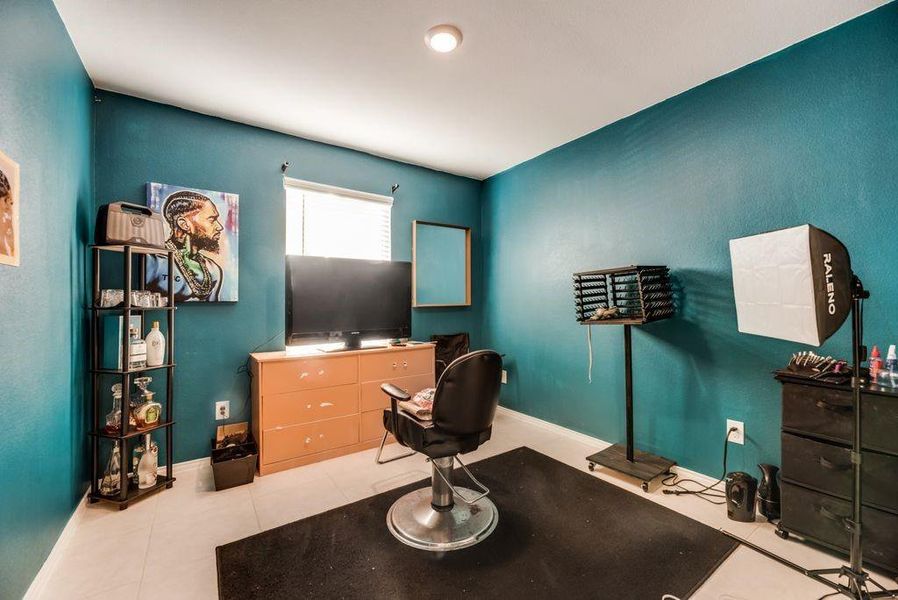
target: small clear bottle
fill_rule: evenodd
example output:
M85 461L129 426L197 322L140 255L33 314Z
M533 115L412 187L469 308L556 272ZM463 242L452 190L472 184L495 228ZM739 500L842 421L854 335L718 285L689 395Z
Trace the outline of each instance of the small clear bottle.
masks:
M105 429L106 433L114 434L118 433L121 427L122 409L122 388L121 383L116 383L111 388L113 399L113 404L112 409L105 417L106 424Z
M99 488L101 494L108 496L112 496L121 492L121 458L118 440L114 444L112 452L102 479Z

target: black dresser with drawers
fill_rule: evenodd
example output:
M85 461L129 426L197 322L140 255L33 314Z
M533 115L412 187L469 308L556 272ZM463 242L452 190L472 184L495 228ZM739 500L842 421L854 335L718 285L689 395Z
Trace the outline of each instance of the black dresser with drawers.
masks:
M851 515L852 477L850 450L853 428L852 392L850 386L824 383L780 374L776 377L782 384L782 419L781 516L778 533L784 538L793 533L808 540L847 554L850 536L842 523ZM862 459L864 562L893 573L898 573L898 390L869 386L862 391L863 445Z

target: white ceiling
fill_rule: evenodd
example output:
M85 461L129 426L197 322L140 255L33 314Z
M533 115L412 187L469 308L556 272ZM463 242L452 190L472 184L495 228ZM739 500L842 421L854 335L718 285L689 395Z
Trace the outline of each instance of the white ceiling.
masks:
M54 0L95 86L475 178L484 178L886 3L880 0L300 0ZM448 21L463 30L464 41L455 53L440 56L425 47L423 40L427 28Z

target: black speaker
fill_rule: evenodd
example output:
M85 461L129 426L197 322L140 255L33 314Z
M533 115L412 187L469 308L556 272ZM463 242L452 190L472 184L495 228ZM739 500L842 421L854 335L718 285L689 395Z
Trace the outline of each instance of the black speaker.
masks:
M730 519L743 522L751 522L755 521L756 499L758 484L757 479L744 472L734 472L727 475L725 483L725 489L727 509L727 514Z

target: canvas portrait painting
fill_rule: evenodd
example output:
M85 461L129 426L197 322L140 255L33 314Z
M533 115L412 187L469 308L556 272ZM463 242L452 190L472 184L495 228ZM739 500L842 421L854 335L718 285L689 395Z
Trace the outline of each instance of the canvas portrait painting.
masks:
M238 298L238 266L239 198L237 194L197 189L158 183L147 183L147 200L149 208L161 214L165 223L166 247L174 252L175 273L167 273L167 262L163 259L150 259L147 265L147 290L168 294L169 285L173 286L175 302L236 302Z
M19 215L19 165L0 151L0 264L14 266L19 266L20 262Z

